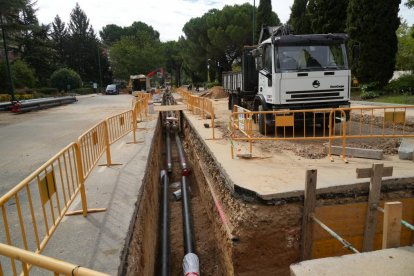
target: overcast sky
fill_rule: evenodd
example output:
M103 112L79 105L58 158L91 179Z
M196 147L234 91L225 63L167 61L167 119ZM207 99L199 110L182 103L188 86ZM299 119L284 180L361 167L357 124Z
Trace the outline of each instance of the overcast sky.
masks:
M106 24L115 24L121 26L129 26L135 21L140 21L152 26L156 30L160 33L160 37L162 41L177 40L179 36L183 34L182 29L185 23L189 21L192 17L200 17L209 10L215 8L220 9L225 5L243 4L247 0L140 0L54 0L37 0L37 15L40 22L46 24L53 22L55 16L58 14L65 23L69 22L70 13L78 1L82 10L84 10L97 34ZM290 10L293 0L272 0L272 8L278 15L282 22L286 22L290 14ZM400 16L407 20L409 24L414 24L414 9L409 10L405 6L401 5L400 10ZM260 1L256 0L256 7ZM253 4L253 0L248 2Z

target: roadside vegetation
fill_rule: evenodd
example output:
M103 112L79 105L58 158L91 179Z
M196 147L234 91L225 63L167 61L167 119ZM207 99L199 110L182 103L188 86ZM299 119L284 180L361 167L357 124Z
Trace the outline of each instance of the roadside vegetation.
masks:
M176 86L187 83L209 87L220 84L222 72L240 68L242 47L257 43L262 25L274 26L281 23L277 14L272 11L271 0L261 0L255 10L256 22L254 35L252 17L253 7L249 2L241 5L225 6L222 10L214 9L202 15L191 19L183 26L184 35L173 41L162 42L158 31L146 23L139 21L139 16L130 26L122 27L111 23L101 29L98 36L86 14L77 3L71 12L69 22L63 22L58 14L50 24L40 24L36 16L36 0L10 0L0 2L0 10L3 17L11 66L12 79L18 99L69 92L82 94L94 92L93 83L104 86L117 80L126 83L132 74L146 74L161 66L172 75L172 84ZM351 55L353 73L360 83L360 91L359 98L369 100L384 100L409 99L414 93L412 73L390 82L394 71L414 72L414 27L400 21L398 14L400 0L294 0L291 10L291 15L287 23L292 25L296 34L313 33L330 33L347 32L350 39L350 49L355 43L360 45L359 59L354 59ZM70 83L56 84L51 77L64 68L70 69L78 75L81 81L79 86ZM0 57L0 100L8 99L10 88L3 53ZM410 8L414 8L414 0L403 2ZM383 18L387 18L387 23L381 24Z

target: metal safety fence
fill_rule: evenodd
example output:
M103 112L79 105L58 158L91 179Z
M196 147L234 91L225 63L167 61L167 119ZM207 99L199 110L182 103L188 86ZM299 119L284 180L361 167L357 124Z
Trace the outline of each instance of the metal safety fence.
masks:
M353 108L320 109L302 110L270 111L251 111L235 105L229 120L229 127L231 142L231 153L233 158L234 146L234 142L241 141L245 141L249 143L249 154L252 154L253 149L252 144L255 141L266 140L278 141L283 140L324 140L328 142L328 156L332 161L332 146L334 141L339 141L341 148L341 159L347 162L346 157L346 153L347 141L351 139L384 138L395 138L414 137L414 106L357 107Z
M132 131L135 143L135 134L137 127L137 113L146 113L145 99L138 99L134 104L133 109L112 116L100 122L81 135L76 142L70 144L0 198L1 218L4 230L0 232L0 254L9 258L8 264L4 264L4 259L0 258L0 275L4 275L3 270L9 271L14 275L20 274L27 275L33 264L37 266L44 261L49 259L40 255L64 216L69 214L68 210L78 193L81 193L82 210L71 212L71 214L82 214L86 217L88 212L104 211L107 209L88 209L85 188L85 181L95 167L104 153L106 153L106 166L119 165L112 163L110 145L114 143ZM45 268L56 273L61 273L62 263L58 261ZM3 254L2 248L9 248L13 247L16 254ZM17 260L22 263L20 270L16 264ZM77 270L77 275L88 275L86 274L79 274L81 270ZM71 267L68 263L65 267Z
M192 114L201 115L203 119L211 119L211 125L207 126L212 128L212 139L216 139L215 136L215 118L214 105L212 100L210 99L194 95L187 91L181 88L179 88L175 91L182 96L183 102L187 105L187 110L192 112Z

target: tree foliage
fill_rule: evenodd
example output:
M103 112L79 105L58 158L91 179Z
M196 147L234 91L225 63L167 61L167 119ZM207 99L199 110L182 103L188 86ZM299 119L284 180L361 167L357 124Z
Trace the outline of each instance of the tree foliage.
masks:
M12 63L11 68L14 86L17 88L32 87L34 87L37 81L35 75L34 70L25 62L19 59L17 59Z
M276 13L272 11L272 9L271 0L260 0L260 2L257 11L256 36L256 38L258 38L260 34L262 26L276 26L281 24L280 20ZM254 44L256 43L255 41Z
M80 76L74 70L67 68L57 69L50 77L51 82L51 86L58 89L60 91L66 90L64 91L80 88L82 85L82 81Z
M195 82L206 80L207 76L207 68L209 64L210 79L216 78L220 82L221 72L231 70L233 62L238 60L241 56L241 52L244 45L250 45L252 34L252 23L251 18L252 10L252 6L246 3L242 5L226 6L221 10L213 9L206 13L201 17L193 18L184 25L183 31L187 37L183 41L183 49L182 53L183 59L183 68L192 79Z
M311 29L310 19L307 12L307 8L308 0L294 0L293 4L291 8L291 14L288 23L292 26L295 33L296 34L308 34L312 32Z
M309 18L311 24L311 28L313 33L341 33L345 32L346 26L347 12L348 0L309 0L307 7L308 18Z
M414 26L408 27L407 22L403 22L400 26L397 31L398 43L398 50L396 58L396 70L412 70L414 73L414 39L411 35L414 31Z
M397 50L397 40L396 31L400 23L398 15L400 0L350 0L348 8L347 28L350 39L350 45L356 43L360 43L360 55L359 59L353 66L354 72L358 78L362 83L377 82L381 86L386 84L392 76L395 66L395 57ZM387 18L386 24L383 18Z
M163 66L164 62L164 57L162 45L159 39L159 33L150 26L142 22L134 22L131 26L123 28L123 34L118 41L114 42L110 48L111 63L114 76L121 79L129 79L130 74L146 74L159 67Z

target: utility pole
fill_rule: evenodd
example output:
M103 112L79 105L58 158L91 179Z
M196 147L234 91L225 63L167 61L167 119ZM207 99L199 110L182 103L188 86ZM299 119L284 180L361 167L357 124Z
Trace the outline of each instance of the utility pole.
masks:
M5 26L3 20L3 16L4 15L0 14L0 23L2 30L3 45L5 54L6 67L9 81L9 87L11 96L11 100L12 102L16 101L15 94L12 77L10 67L9 61L8 54L6 39L6 33Z
M256 32L255 27L255 0L253 2L253 20L252 18L253 24L252 23L253 27L253 32L252 37L253 35L252 41L252 45L255 45L255 30Z

